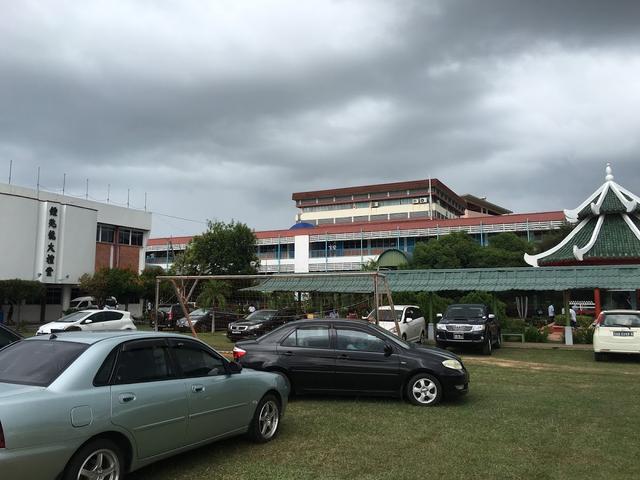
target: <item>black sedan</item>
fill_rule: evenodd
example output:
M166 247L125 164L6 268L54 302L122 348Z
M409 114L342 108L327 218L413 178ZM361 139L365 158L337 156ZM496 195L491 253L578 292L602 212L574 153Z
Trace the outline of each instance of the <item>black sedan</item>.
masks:
M0 349L16 341L21 340L22 336L8 327L4 326L5 325L0 324Z
M210 332L212 329L212 321L214 321L215 330L227 330L229 324L238 320L239 316L231 312L215 311L211 309L198 309L191 312L189 316L194 329L198 332ZM190 330L190 327L186 318L184 316L176 321L176 326L179 331L185 332Z
M232 341L236 341L245 339L258 337L290 321L299 319L300 317L293 308L285 308L279 310L265 309L257 310L241 320L229 324L227 330L227 337Z
M429 406L437 404L444 397L465 394L468 390L469 375L459 357L447 351L406 342L378 326L361 320L345 320L319 319L291 322L255 340L238 342L234 350L234 358L247 368L277 372L285 376L290 385L290 391L297 393L321 393L378 395L402 397L416 405Z

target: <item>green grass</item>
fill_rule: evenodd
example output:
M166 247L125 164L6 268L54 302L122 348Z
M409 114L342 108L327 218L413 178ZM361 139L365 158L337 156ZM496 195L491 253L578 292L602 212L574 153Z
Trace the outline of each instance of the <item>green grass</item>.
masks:
M470 393L467 397L432 408L415 407L399 400L362 398L300 397L290 403L277 438L266 445L255 445L242 438L229 439L158 463L132 474L133 480L270 479L404 479L427 478L478 479L500 478L513 479L607 479L640 478L640 463L637 459L637 437L640 430L640 360L618 360L607 363L595 363L589 351L526 350L505 348L488 357L464 355L471 375ZM218 348L225 339L216 334L213 338L202 337Z

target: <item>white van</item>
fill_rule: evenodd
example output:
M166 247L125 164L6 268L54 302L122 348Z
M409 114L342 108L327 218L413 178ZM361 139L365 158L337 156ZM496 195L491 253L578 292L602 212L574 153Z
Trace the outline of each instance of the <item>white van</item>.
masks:
M425 319L419 307L414 305L394 305L396 317L401 331L397 333L394 317L389 306L383 306L379 307L380 313L379 325L405 340L421 343L426 342L426 324ZM374 308L366 318L370 322L375 323L376 313Z
M627 353L640 354L640 311L634 310L611 310L602 312L596 321L593 339L594 356L596 361L603 360L604 355L608 353Z
M94 297L90 296L84 296L82 297L78 297L71 300L69 307L70 310L78 311L82 310L99 309L97 302ZM105 309L117 309L118 305L115 297L112 296L105 299Z

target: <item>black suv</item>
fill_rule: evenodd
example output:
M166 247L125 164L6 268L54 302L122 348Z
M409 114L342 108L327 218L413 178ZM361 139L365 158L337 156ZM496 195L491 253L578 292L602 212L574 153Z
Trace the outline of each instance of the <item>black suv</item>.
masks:
M294 308L287 308L279 310L263 309L255 311L242 320L228 324L227 337L234 342L243 339L256 338L282 325L287 322L299 319L300 317Z
M436 343L438 347L472 345L477 345L481 347L484 354L491 355L492 349L501 347L501 329L498 321L487 305L481 304L453 304L448 307L444 315L438 314L439 321L436 327Z

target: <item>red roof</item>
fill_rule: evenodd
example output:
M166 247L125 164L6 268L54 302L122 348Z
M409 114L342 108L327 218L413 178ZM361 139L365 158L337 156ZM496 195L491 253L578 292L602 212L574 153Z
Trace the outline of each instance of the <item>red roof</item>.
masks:
M393 221L370 222L343 224L331 224L318 226L310 228L257 231L254 232L258 239L283 237L293 237L301 235L308 235L345 233L396 230L419 229L426 228L463 226L503 224L530 222L553 221L564 221L565 217L562 211L529 213L489 216L482 216L466 218L432 220L424 219ZM192 237L167 237L149 239L148 245L166 245L169 240L174 244L181 244L188 243Z

